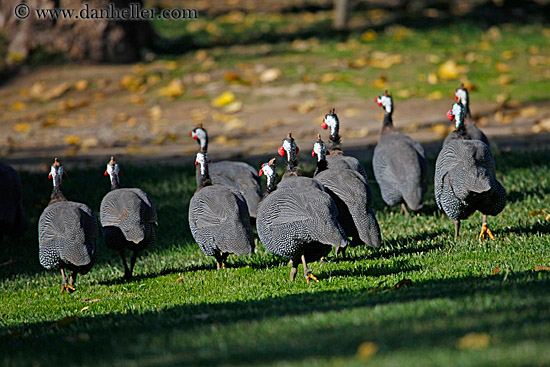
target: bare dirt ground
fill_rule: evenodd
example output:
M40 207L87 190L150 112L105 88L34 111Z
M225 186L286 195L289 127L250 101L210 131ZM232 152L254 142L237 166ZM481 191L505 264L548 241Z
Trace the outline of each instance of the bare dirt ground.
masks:
M106 163L109 156L116 155L119 161L146 162L153 160L169 164L190 164L198 147L189 136L189 131L199 123L203 123L210 135L209 153L212 160L242 159L256 162L275 155L282 139L290 130L303 152L308 152L319 133L328 140L328 132L321 129L322 117L332 107L336 108L341 120L341 134L346 152L361 158L369 158L378 139L383 112L373 101L342 93L329 102L316 84L270 85L255 87L228 84L214 78L199 89L186 91L184 97L171 100L143 88L131 91L124 84L124 76L130 73L131 65L71 65L60 67L44 67L21 76L0 87L0 153L3 161L20 168L46 170L53 157L60 157L68 166ZM472 111L481 127L497 149L547 147L550 142L550 101L529 104L513 103L503 106L492 103L477 103L472 92ZM452 91L438 101L415 99L395 102L394 124L403 132L422 143L432 152L438 152L442 138L453 128L445 116L454 100ZM232 90L244 102L231 108L211 106L211 97ZM302 159L311 160L307 153Z

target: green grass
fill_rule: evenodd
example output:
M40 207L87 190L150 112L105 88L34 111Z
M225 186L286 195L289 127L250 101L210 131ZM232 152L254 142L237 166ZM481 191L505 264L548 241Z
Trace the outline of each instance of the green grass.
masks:
M194 190L194 170L190 167L136 167L124 165L123 186L141 186L153 198L159 214L158 242L138 258L133 282L121 282L122 266L117 254L105 248L101 239L94 269L77 280L77 292L60 295L60 273L42 270L38 263L36 222L48 199L50 187L45 173L22 172L26 208L31 219L31 227L21 240L5 240L0 250L0 262L11 260L16 262L0 268L0 359L5 366L33 365L96 366L118 365L133 366L213 365L358 366L366 363L355 354L363 341L377 344L378 352L367 361L376 366L471 366L488 365L511 366L550 366L550 273L533 269L550 263L549 223L545 214L531 211L550 209L549 150L523 152L500 152L496 154L498 176L508 192L509 202L504 211L489 222L498 239L481 244L476 241L481 219L479 212L463 223L461 240L453 240L453 222L436 211L431 185L422 212L405 219L396 209L383 206L377 185L372 182L378 219L382 228L383 244L382 249L351 248L349 261L310 264L320 282L307 284L302 276L292 283L288 281L289 268L285 260L269 255L260 244L255 255L229 259L229 268L216 272L214 260L203 255L191 238L187 222L187 204ZM96 211L109 185L100 167L96 169L68 169L65 192L70 199L87 203ZM466 333L487 333L491 339L485 349L459 349L456 344ZM404 277L413 281L411 286L392 289ZM58 320L75 316L72 322L57 324ZM371 162L364 162L372 178Z

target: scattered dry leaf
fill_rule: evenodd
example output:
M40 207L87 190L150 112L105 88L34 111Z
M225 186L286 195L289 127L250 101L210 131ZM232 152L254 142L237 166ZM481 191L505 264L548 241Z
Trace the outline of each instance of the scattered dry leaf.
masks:
M429 73L426 79L427 83L431 85L433 85L437 84L439 80L436 74L432 72L433 73Z
M44 92L40 97L41 100L47 101L59 97L65 93L69 90L71 86L69 82L64 82Z
M361 39L365 42L369 42L375 40L377 35L375 31L373 30L367 30L362 34Z
M91 307L89 306L85 306L79 311L82 312L87 310Z
M510 50L507 50L501 53L501 59L505 60L509 60L515 57L515 52Z
M495 66L497 70L498 71L502 73L509 72L511 68L510 67L510 66L502 62L497 62L496 66Z
M344 116L349 118L358 116L360 115L362 111L360 109L356 108L346 108L348 109L344 109L343 114Z
M369 63L371 67L387 69L396 64L401 64L403 61L403 57L398 54L388 54L380 51L376 51L371 54L371 58Z
M78 316L74 315L72 316L68 316L61 319L55 322L52 326L53 327L58 327L62 328L66 327L77 320L78 318Z
M498 266L494 268L493 271L493 275L495 275L499 274L501 270L500 271L500 266L499 268Z
M83 302L92 303L98 302L102 299L97 298L95 299L84 299Z
M161 96L165 96L169 98L170 99L174 99L178 97L183 94L184 94L185 90L185 87L181 79L177 78L175 78L166 86L158 90L158 94Z
M546 266L536 266L534 269L534 271L540 272L541 271L550 271L550 267Z
M369 129L366 127L362 127L364 128L356 129L345 129L345 135L346 137L355 138L362 138L367 136L369 132Z
M373 81L371 84L373 87L381 89L386 89L387 87L387 77L383 75Z
M184 278L185 277L181 276L177 278L176 282L178 282L178 283L182 281Z
M443 137L444 137L447 135L448 131L448 126L442 123L438 123L431 126L431 130L435 133Z
M443 93L440 91L435 91L429 94L428 93L427 99L430 100L441 100L443 96Z
M225 113L232 114L242 111L243 105L242 101L235 101L225 106L223 110L224 110Z
M83 79L76 81L74 87L77 91L82 91L86 90L89 84L87 80Z
M66 144L75 145L80 145L81 141L81 138L77 136L73 135L67 135L64 140Z
M503 74L498 77L497 82L498 85L507 85L513 82L514 80L514 78L507 74Z
M281 70L277 68L270 68L268 69L267 69L261 73L259 78L262 83L267 83L272 82L278 79L282 74Z
M413 284L411 280L406 278L404 278L392 287L391 286L391 290L399 289L405 286L410 286Z
M24 102L20 101L18 101L14 103L10 106L11 108L11 110L18 111L26 110L27 106Z
M211 105L214 107L222 107L227 105L235 101L235 97L234 93L230 91L226 91L217 97L212 100Z
M377 353L379 349L378 345L372 342L364 342L359 345L357 352L357 357L364 360L372 357Z
M30 130L30 123L17 123L12 128L14 132L24 133Z
M451 80L456 79L458 78L460 74L458 66L454 60L448 60L439 66L438 71L438 73L441 79L446 80Z
M148 110L148 114L151 119L155 121L156 121L160 120L163 114L162 107L161 109L160 105L155 105Z
M474 350L485 349L489 346L490 340L490 336L486 333L479 333L473 332L465 335L457 341L457 349L468 350Z
M519 111L519 115L522 117L523 117L527 118L536 116L538 113L538 108L535 106L529 106L524 108L523 108Z
M217 145L230 146L238 146L240 143L238 139L229 139L225 136L224 135L220 135L214 139L214 143Z

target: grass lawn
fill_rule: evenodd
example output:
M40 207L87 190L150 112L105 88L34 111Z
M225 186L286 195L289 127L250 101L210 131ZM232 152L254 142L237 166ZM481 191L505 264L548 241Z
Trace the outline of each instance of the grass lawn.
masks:
M310 264L320 283L307 283L301 275L292 284L288 280L289 268L285 260L269 255L260 244L253 256L229 259L229 268L216 272L214 259L203 256L191 237L187 222L187 206L194 189L194 167L133 167L121 162L123 187L139 186L149 193L159 211L158 244L138 257L133 282L120 281L123 273L120 257L100 244L94 269L78 279L76 293L60 295L61 274L42 270L38 262L37 220L48 200L51 188L46 171L38 173L22 172L25 206L32 224L22 240L5 240L0 249L0 263L11 262L0 267L0 359L3 366L154 366L199 365L358 366L367 363L378 366L481 366L550 366L550 272L535 267L550 264L549 216L541 210L550 209L550 151L496 152L498 176L508 192L508 205L498 217L488 219L497 240L480 244L477 239L482 218L478 212L462 224L462 237L456 242L453 237L454 222L437 212L431 184L425 206L419 214L406 218L395 208L383 207L377 184L371 179L383 241L382 249L355 248L349 251L350 260ZM89 204L96 212L109 184L101 166L93 169L71 169L67 159L66 197ZM411 284L396 286L402 279L409 279ZM363 162L373 179L370 162Z

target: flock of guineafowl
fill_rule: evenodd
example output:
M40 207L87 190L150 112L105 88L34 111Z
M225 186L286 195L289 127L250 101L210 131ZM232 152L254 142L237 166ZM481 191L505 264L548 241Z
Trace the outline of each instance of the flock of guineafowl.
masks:
M258 238L270 253L289 259L291 264L290 279L294 279L301 262L307 280L317 280L308 267L309 262L324 259L334 247L336 256L344 256L347 246L369 245L378 248L381 244L380 229L372 205L372 195L365 170L357 159L343 153L339 131L339 120L333 108L324 118L322 128L331 130L328 148L319 135L313 145L312 156L318 158L313 178L301 176L297 156L299 149L290 132L277 151L286 161L286 171L278 184L274 158L261 166L259 173L247 163L225 161L211 163L208 156L208 138L206 130L200 125L189 134L200 143L195 162L197 189L190 201L188 217L191 233L204 254L215 257L218 269L224 267L228 254L247 255L254 251L255 241L252 226L256 225ZM455 237L459 236L460 222L478 210L484 215L480 237L493 236L487 225L487 215L498 215L506 205L506 192L495 176L495 164L487 137L476 126L469 109L468 90L462 86L455 91L456 102L447 114L448 119L455 121L456 129L448 135L437 158L434 176L435 199L438 207L455 222ZM98 233L98 225L92 210L86 204L68 201L63 194L63 178L67 175L56 157L49 175L53 183L51 200L39 219L39 261L46 269L61 269L63 280L61 291L73 292L77 274L84 274L92 267ZM386 92L374 100L385 110L380 140L374 150L373 170L385 203L390 206L400 204L403 214L421 209L427 188L428 165L423 148L419 143L395 129L392 120L393 106L392 97ZM144 191L136 188L120 188L119 183L120 168L112 156L104 172L110 179L111 191L105 195L100 206L100 222L106 246L120 254L124 268L124 278L131 279L138 252L154 243L157 215L152 201ZM27 221L22 205L21 185L18 174L8 165L0 165L0 189L6 194L0 203L0 234L18 234L26 229ZM260 179L263 174L267 180L266 191L262 195ZM127 265L126 250L133 252ZM73 272L67 280L66 270Z

